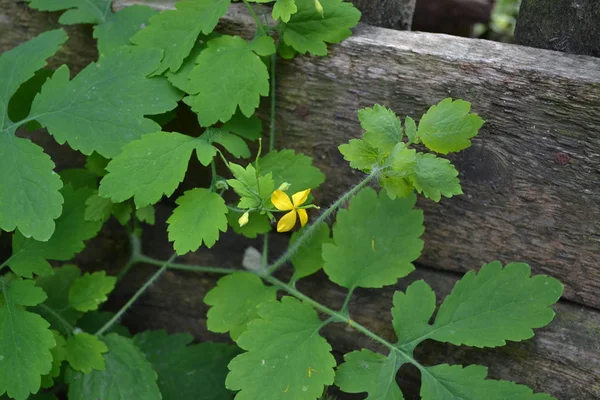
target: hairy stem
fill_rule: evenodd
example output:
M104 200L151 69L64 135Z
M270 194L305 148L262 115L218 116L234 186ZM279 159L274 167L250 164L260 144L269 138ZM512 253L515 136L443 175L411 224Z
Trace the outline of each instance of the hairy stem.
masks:
M374 169L371 173L355 186L344 194L317 218L312 224L305 228L300 237L293 244L289 246L286 252L276 261L266 269L267 275L272 275L275 271L287 262L305 243L322 222L326 220L340 207L349 199L378 176L379 170Z
M108 322L95 333L96 336L100 336L113 326L122 316L135 302L160 276L167 269L169 264L176 258L176 254L173 254L168 261L164 263L160 269L154 274L148 280L129 300Z

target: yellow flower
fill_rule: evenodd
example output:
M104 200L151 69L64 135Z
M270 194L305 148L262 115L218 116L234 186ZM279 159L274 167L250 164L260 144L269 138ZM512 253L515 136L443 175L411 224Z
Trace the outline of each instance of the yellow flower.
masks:
M281 211L290 211L279 220L277 227L277 232L286 232L291 230L295 226L297 219L296 213L299 216L302 228L304 227L308 220L308 216L306 210L299 207L307 201L310 192L310 188L292 195L292 199L284 192L280 190L275 190L271 196L271 201L276 208Z

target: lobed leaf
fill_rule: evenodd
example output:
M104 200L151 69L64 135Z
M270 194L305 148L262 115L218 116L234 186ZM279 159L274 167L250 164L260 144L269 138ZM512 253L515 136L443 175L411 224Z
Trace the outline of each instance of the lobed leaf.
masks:
M88 0L84 1L78 0L27 0L31 8L41 11L61 11L66 10L59 19L59 22L66 25L84 23L95 24L100 24L104 22L111 13L111 0Z
M79 371L88 374L94 370L103 371L106 366L103 354L108 352L108 347L98 337L85 333L81 332L69 337L66 344L65 349L67 353L66 359L73 370Z
M76 310L84 312L97 310L100 304L104 303L107 299L107 295L114 289L116 282L116 277L110 276L106 276L106 271L99 271L91 274L87 272L82 276L77 278L70 287L69 292L69 304Z
M376 104L373 108L367 108L363 109L358 112L358 117L361 123L361 126L365 131L363 138L368 144L383 153L390 153L395 146L402 141L403 133L401 123L399 119L391 109Z
M55 383L54 379L60 376L62 364L66 359L67 355L67 352L65 348L66 344L66 340L64 338L59 332L55 330L51 330L55 340L56 344L50 351L52 355L52 367L49 373L41 377L41 388L48 388L52 387Z
M72 309L69 302L69 289L76 279L80 277L81 272L77 266L68 264L59 268L55 268L52 275L37 277L36 283L47 295L47 299L39 306L34 308L34 311L39 314L50 323L52 328L62 332L70 329L62 322L65 321L71 326L75 325L82 315L82 312Z
M414 169L414 174L408 177L416 190L434 201L439 202L442 195L446 197L463 194L461 186L458 177L458 172L454 166L449 160L437 157L431 154L416 153L416 165Z
M259 160L260 173L264 175L271 173L273 177L275 189L285 182L291 184L290 189L292 192L296 192L308 189L314 189L321 185L325 180L325 176L317 167L313 166L313 162L312 158L303 154L297 154L292 150L283 150L279 151L271 151Z
M150 7L139 5L131 5L115 13L108 14L105 22L94 27L93 37L97 39L97 46L100 54L107 54L122 46L130 45L130 38L143 28L151 17L155 16L158 12Z

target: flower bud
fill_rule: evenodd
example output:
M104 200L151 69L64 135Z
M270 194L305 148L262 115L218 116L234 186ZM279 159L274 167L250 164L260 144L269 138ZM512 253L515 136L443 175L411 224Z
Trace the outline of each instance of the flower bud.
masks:
M288 190L289 189L291 185L289 183L285 182L281 184L277 190L284 191L284 192Z
M248 223L249 221L249 212L245 212L239 219L238 222L240 227L242 227Z
M321 16L322 17L324 17L324 12L323 7L319 0L314 0L315 4L315 7L317 11Z

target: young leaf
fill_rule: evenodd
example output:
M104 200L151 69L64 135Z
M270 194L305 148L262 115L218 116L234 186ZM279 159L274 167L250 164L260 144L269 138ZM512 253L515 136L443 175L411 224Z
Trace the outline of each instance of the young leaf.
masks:
M52 355L50 350L57 345L47 322L38 315L25 310L22 306L34 306L43 302L47 298L42 289L36 287L34 281L17 278L9 283L3 280L0 281L1 296L0 309L0 354L2 358L0 362L0 395L6 393L12 398L18 400L26 400L31 393L35 393L41 388L41 376L49 373L52 368Z
M174 242L174 247L178 255L184 254L188 252L196 250L204 243L209 249L215 244L219 237L219 231L226 232L227 228L227 221L226 216L228 209L223 199L217 194L206 189L197 188L185 192L183 196L179 197L176 202L178 206L168 220L168 231L169 241Z
M149 205L147 206L136 210L136 215L137 219L141 222L144 222L150 225L154 225L155 223L155 210L153 206Z
M39 306L34 308L34 311L39 314L50 323L52 328L62 332L67 332L71 329L63 324L64 320L71 326L76 324L82 313L70 307L68 296L70 287L82 273L76 265L65 265L61 267L54 269L54 274L37 278L36 283L48 296L46 300Z
M349 143L340 145L338 148L341 154L344 155L344 159L350 163L350 167L361 170L365 172L370 172L373 167L379 163L379 152L375 148L365 141L361 139L353 139L349 141Z
M503 400L508 399L531 400L554 400L551 396L542 393L534 395L529 387L517 384L508 381L486 380L487 368L476 365L464 367L457 365L452 366L444 364L426 368L426 373L422 373L422 381L421 394L422 400L436 400L440 399L455 400Z
M94 370L89 374L68 370L66 379L69 386L68 399L73 400L88 400L92 399L113 400L138 399L151 400L161 400L162 396L157 384L157 375L141 351L134 345L133 341L113 333L108 335L102 339L107 346L109 351L105 355L106 368L101 371Z
M409 144L418 143L417 136L417 126L414 120L414 119L409 116L408 115L405 119L405 132L409 140Z
M315 399L322 395L325 386L333 383L335 360L331 353L331 346L318 333L323 323L313 308L292 297L286 296L280 302L272 301L261 304L258 308L260 318L249 323L247 331L238 338L237 344L247 352L234 358L229 365L230 372L226 380L226 387L231 390L240 391L236 396L237 400L261 399L266 400L280 400L283 392L292 399ZM267 392L264 387L270 388Z
M32 106L32 116L46 128L60 144L67 142L74 149L88 155L95 151L108 158L117 156L124 145L140 138L143 134L160 131L160 125L144 116L159 114L175 108L181 96L163 77L149 79L145 77L153 71L160 62L162 55L160 50L129 47L121 47L106 55L101 56L98 62L90 64L73 79L69 81L69 69L65 66L59 68L43 87L41 93L36 97Z
M31 277L33 273L40 275L45 275L53 273L51 267L47 260L57 260L64 261L69 260L86 246L83 242L96 236L101 227L101 223L94 221L86 221L84 217L85 211L85 203L92 193L91 189L85 188L74 190L69 186L65 186L61 191L65 200L62 214L56 222L56 230L48 242L40 242L26 238L18 232L13 236L13 254L7 263L18 276Z
M358 113L358 117L365 132L363 137L364 141L382 153L390 153L395 146L401 142L403 134L400 120L393 111L380 105L376 105L372 108L361 109Z
M478 115L470 113L471 103L461 100L454 101L450 98L446 98L436 105L430 107L426 114L423 115L419 123L417 136L425 146L434 151L443 154L447 154L450 152L456 152L468 148L471 144L470 139L477 135L484 122Z
M269 219L266 215L262 215L257 212L249 214L249 222L243 226L240 226L239 219L243 213L241 212L229 210L227 216L228 222L236 234L242 235L248 238L256 238L259 234L263 234L271 231L272 229Z
M323 244L324 270L332 281L345 288L368 287L380 287L397 283L397 279L407 275L414 270L413 262L419 257L424 244L420 238L424 231L422 211L414 209L416 197L392 200L384 193L377 194L373 189L367 188L360 191L351 201L348 209L339 211L333 230L334 244Z
M270 201L270 197L275 188L275 184L272 177L272 173L268 173L257 177L257 171L251 163L245 168L237 164L229 163L229 167L231 171L236 179L230 179L225 182L241 197L238 207L244 209L249 209L259 207L262 203Z
M0 55L0 129L0 159L4 160L0 173L0 187L4 188L0 193L0 229L10 232L17 228L25 236L44 241L50 238L55 228L54 220L60 216L63 199L59 192L62 185L60 178L53 170L55 165L39 146L26 139L16 137L14 134L19 124L13 124L8 117L8 105L11 98L21 85L33 77L35 72L46 65L46 59L55 54L68 37L63 30L55 30L44 33L19 46Z
M250 0L251 2L262 3L270 3L274 1L276 2L273 6L272 17L274 20L281 19L282 22L287 22L291 19L289 18L298 11L296 4L296 0Z
M158 48L164 51L165 56L154 74L160 74L169 69L173 72L177 72L184 60L189 54L200 33L207 35L213 31L219 20L226 12L232 0L185 0L176 3L176 10L167 10L151 18L147 27L131 38L131 42L139 46L150 48Z
M330 235L330 230L328 225L324 223L321 223L312 234L305 243L292 258L292 263L295 271L294 275L296 279L300 279L306 277L315 273L323 267L324 261L322 255L322 245L325 243L332 243L333 241ZM290 242L290 247L303 233L303 229L294 233L291 237Z
M158 383L164 400L197 400L200 392L203 400L233 400L233 393L227 390L224 383L227 372L227 365L230 361L239 351L235 346L217 343L203 343L187 346L194 339L189 335L183 334L167 335L165 331L147 331L134 336L134 342L143 352L158 374Z
M416 151L412 149L407 148L404 143L397 143L393 148L381 167L381 174L379 180L380 184L385 188L388 195L391 199L407 197L413 192L412 184L411 186L407 180L414 172L417 162Z
M198 115L198 120L202 126L210 126L219 121L226 122L234 115L238 106L245 117L251 117L254 113L259 104L261 96L269 96L269 76L267 68L259 56L269 55L275 52L275 46L273 40L267 36L260 37L249 43L237 36L222 36L211 40L207 44L207 48L202 51L196 62L197 64L189 76L190 81L188 87L192 95L183 99Z
M97 39L97 46L100 54L107 54L122 46L130 45L129 39L143 27L149 19L159 12L147 6L133 5L125 8L114 14L110 14L105 22L94 27L93 37Z
M84 217L86 221L98 221L103 222L107 221L110 217L112 212L113 204L111 200L107 198L101 197L97 194L92 194L86 201L86 205Z
M438 157L432 154L416 153L416 165L414 168L414 174L409 177L416 190L421 193L426 197L438 202L441 200L441 196L449 197L462 194L462 190L458 177L458 172L454 166L446 159Z
M76 310L84 312L97 310L100 304L107 300L107 295L114 289L116 282L116 277L106 276L106 271L99 271L91 274L86 272L83 276L79 277L74 281L69 290L69 303Z
M125 146L122 153L111 161L107 166L108 174L102 179L99 190L99 196L110 198L113 203L119 203L133 197L138 208L157 203L163 195L171 196L183 180L192 154L195 149L199 160L205 165L209 164L216 153L215 149L205 141L200 139L173 132L159 132L145 135L141 139L130 143Z
M354 351L344 355L345 362L337 368L335 384L343 391L347 393L357 393L368 392L367 400L400 400L404 399L403 395L396 381L396 374L404 362L396 357L396 352L393 352L387 357L363 348L363 351Z
M245 272L238 272L219 279L215 287L207 293L204 302L211 307L207 314L207 327L211 332L222 333L229 332L233 340L237 340L240 335L246 330L248 323L258 317L258 306L264 302L276 299L277 288L267 287L257 275Z
M66 25L84 23L95 24L99 24L103 23L111 12L111 0L88 0L84 1L78 0L27 0L31 8L41 11L59 11L68 10L61 15L59 23Z
M316 167L312 165L313 159L303 154L297 154L292 150L284 150L280 151L272 151L259 160L260 173L264 175L272 172L275 188L286 182L292 185L290 191L295 192L307 189L313 189L318 187L324 182L325 178L324 174Z
M66 360L67 352L65 348L66 344L66 340L64 338L59 332L55 330L51 330L55 340L56 344L50 351L52 355L52 368L50 372L46 375L42 376L41 381L41 388L50 388L55 384L54 379L60 375L61 370L62 362Z
M118 221L122 226L125 226L130 222L133 211L132 205L130 201L125 201L125 202L113 204L112 210L112 214Z
M68 338L66 346L67 356L67 360L70 366L75 370L88 374L93 370L98 370L100 371L105 369L105 362L103 354L108 352L108 347L98 337L82 332L74 335Z
M298 12L291 16L289 22L283 24L282 30L284 43L302 54L308 53L319 56L327 56L327 43L334 44L340 43L351 35L351 30L359 21L361 14L352 4L341 0L321 0L323 15L317 11L314 0L295 0Z

